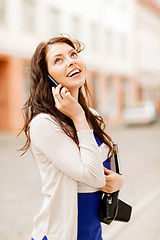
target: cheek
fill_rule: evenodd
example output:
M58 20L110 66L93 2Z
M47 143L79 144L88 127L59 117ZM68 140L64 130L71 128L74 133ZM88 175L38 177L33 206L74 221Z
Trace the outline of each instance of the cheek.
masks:
M55 67L57 68L52 68L51 71L53 77L59 84L60 82L63 78L64 76L64 72L63 68L59 67Z
M86 68L85 64L81 61L79 64L80 67L84 74L86 73Z

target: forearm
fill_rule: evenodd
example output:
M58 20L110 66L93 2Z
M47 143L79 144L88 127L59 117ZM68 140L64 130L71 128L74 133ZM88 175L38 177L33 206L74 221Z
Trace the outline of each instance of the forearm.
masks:
M77 132L83 130L91 129L90 128L90 127L85 116L85 113L84 115L78 116L73 119L74 124Z
M67 175L78 181L93 187L99 188L105 185L105 179L104 174L103 165L101 161L101 156L97 145L93 135L93 130L89 129L85 129L77 132L77 135L79 140L79 144L80 150L72 139L66 135L60 127L54 122L52 118L48 117L44 114L34 119L33 119L30 130L30 133L32 145L36 150L36 152L40 152L52 162L53 162L55 166Z

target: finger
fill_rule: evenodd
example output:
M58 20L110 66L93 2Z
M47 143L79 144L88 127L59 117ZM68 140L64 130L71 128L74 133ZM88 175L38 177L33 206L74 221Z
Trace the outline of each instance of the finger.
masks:
M104 172L108 175L114 172L104 167Z
M101 191L106 192L107 192L106 187L104 187L100 188Z
M104 185L104 190L109 193L113 191L113 186L114 188L113 184L109 183L106 183L105 187Z
M59 90L61 85L60 84L56 87L52 87L52 92L55 96L55 93L57 93L61 90Z
M61 95L64 100L68 100L67 96L66 95L67 91L68 93L68 89L64 87L63 87L60 93L61 93Z
M52 88L52 94L55 102L56 102L55 93L55 89L57 88L53 87Z
M114 179L113 175L108 175L105 177L106 185L113 185L115 182L115 177Z
M60 104L62 100L62 97L60 93L61 85L59 84L56 88L54 92L54 98L56 98L59 102Z
M105 187L104 185L102 189L105 191L109 191L112 187L113 183L112 185L112 182L110 182L110 176L105 176Z
M73 98L70 92L68 91L66 94L67 99L71 102L72 100L72 102L77 100L74 99L76 98Z
M55 88L55 87L52 87L52 93L54 96Z
M106 184L109 184L111 181L109 177L107 178L106 179Z
M113 185L113 183L110 179L106 181L106 186L109 187Z
M56 96L55 95L56 87L52 87L52 93L54 98L55 104L55 106L58 110L58 106L60 106L60 104Z
M59 101L55 98L54 97L55 104L55 106L58 110L61 105Z
M55 89L55 93L59 93L60 94L61 89L62 85L60 83Z
M112 189L110 187L106 186L104 188L103 186L100 190L107 193L112 193Z

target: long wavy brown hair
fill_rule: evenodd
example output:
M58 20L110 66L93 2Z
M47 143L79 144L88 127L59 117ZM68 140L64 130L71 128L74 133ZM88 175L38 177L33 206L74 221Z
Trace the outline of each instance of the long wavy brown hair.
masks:
M50 84L47 77L48 72L47 67L46 56L47 46L57 43L65 43L69 45L77 51L77 53L81 52L84 48L84 44L77 40L73 40L69 37L63 36L64 35L52 38L47 42L41 42L37 47L33 55L31 60L30 75L30 94L28 99L24 105L23 109L22 109L24 117L24 125L20 132L18 136L23 132L25 133L27 139L25 145L18 151L23 151L22 155L27 151L29 147L31 142L30 135L30 123L33 118L38 114L42 113L46 113L50 115L59 125L63 130L77 145L79 144L77 136L75 127L73 121L68 117L62 113L55 107L55 103ZM109 153L112 152L113 146L113 142L109 135L106 134L104 130L105 128L105 124L101 116L94 115L90 110L88 104L88 100L89 92L86 81L85 82L84 86L79 88L78 102L82 107L85 113L87 120L92 127L96 136L109 147Z

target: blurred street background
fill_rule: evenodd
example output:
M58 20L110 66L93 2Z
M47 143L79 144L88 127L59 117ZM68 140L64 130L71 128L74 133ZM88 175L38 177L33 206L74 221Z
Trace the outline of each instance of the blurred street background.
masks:
M23 124L22 107L29 95L29 75L30 59L39 42L48 40L58 34L65 33L85 43L85 50L80 54L86 64L87 72L87 80L92 97L90 101L90 106L96 109L103 117L106 123L106 130L119 145L122 170L125 180L125 184L120 194L120 198L133 206L133 214L130 222L126 224L113 222L110 226L103 225L104 240L126 240L130 239L143 240L160 240L160 226L158 218L160 211L159 199L160 195L160 110L160 0L154 0L51 0L0 0L0 162L1 166L0 171L0 240L29 240L32 229L32 219L38 212L42 204L41 183L37 167L30 153L26 153L22 158L17 151L25 142L25 136L20 136L17 140L16 136Z

